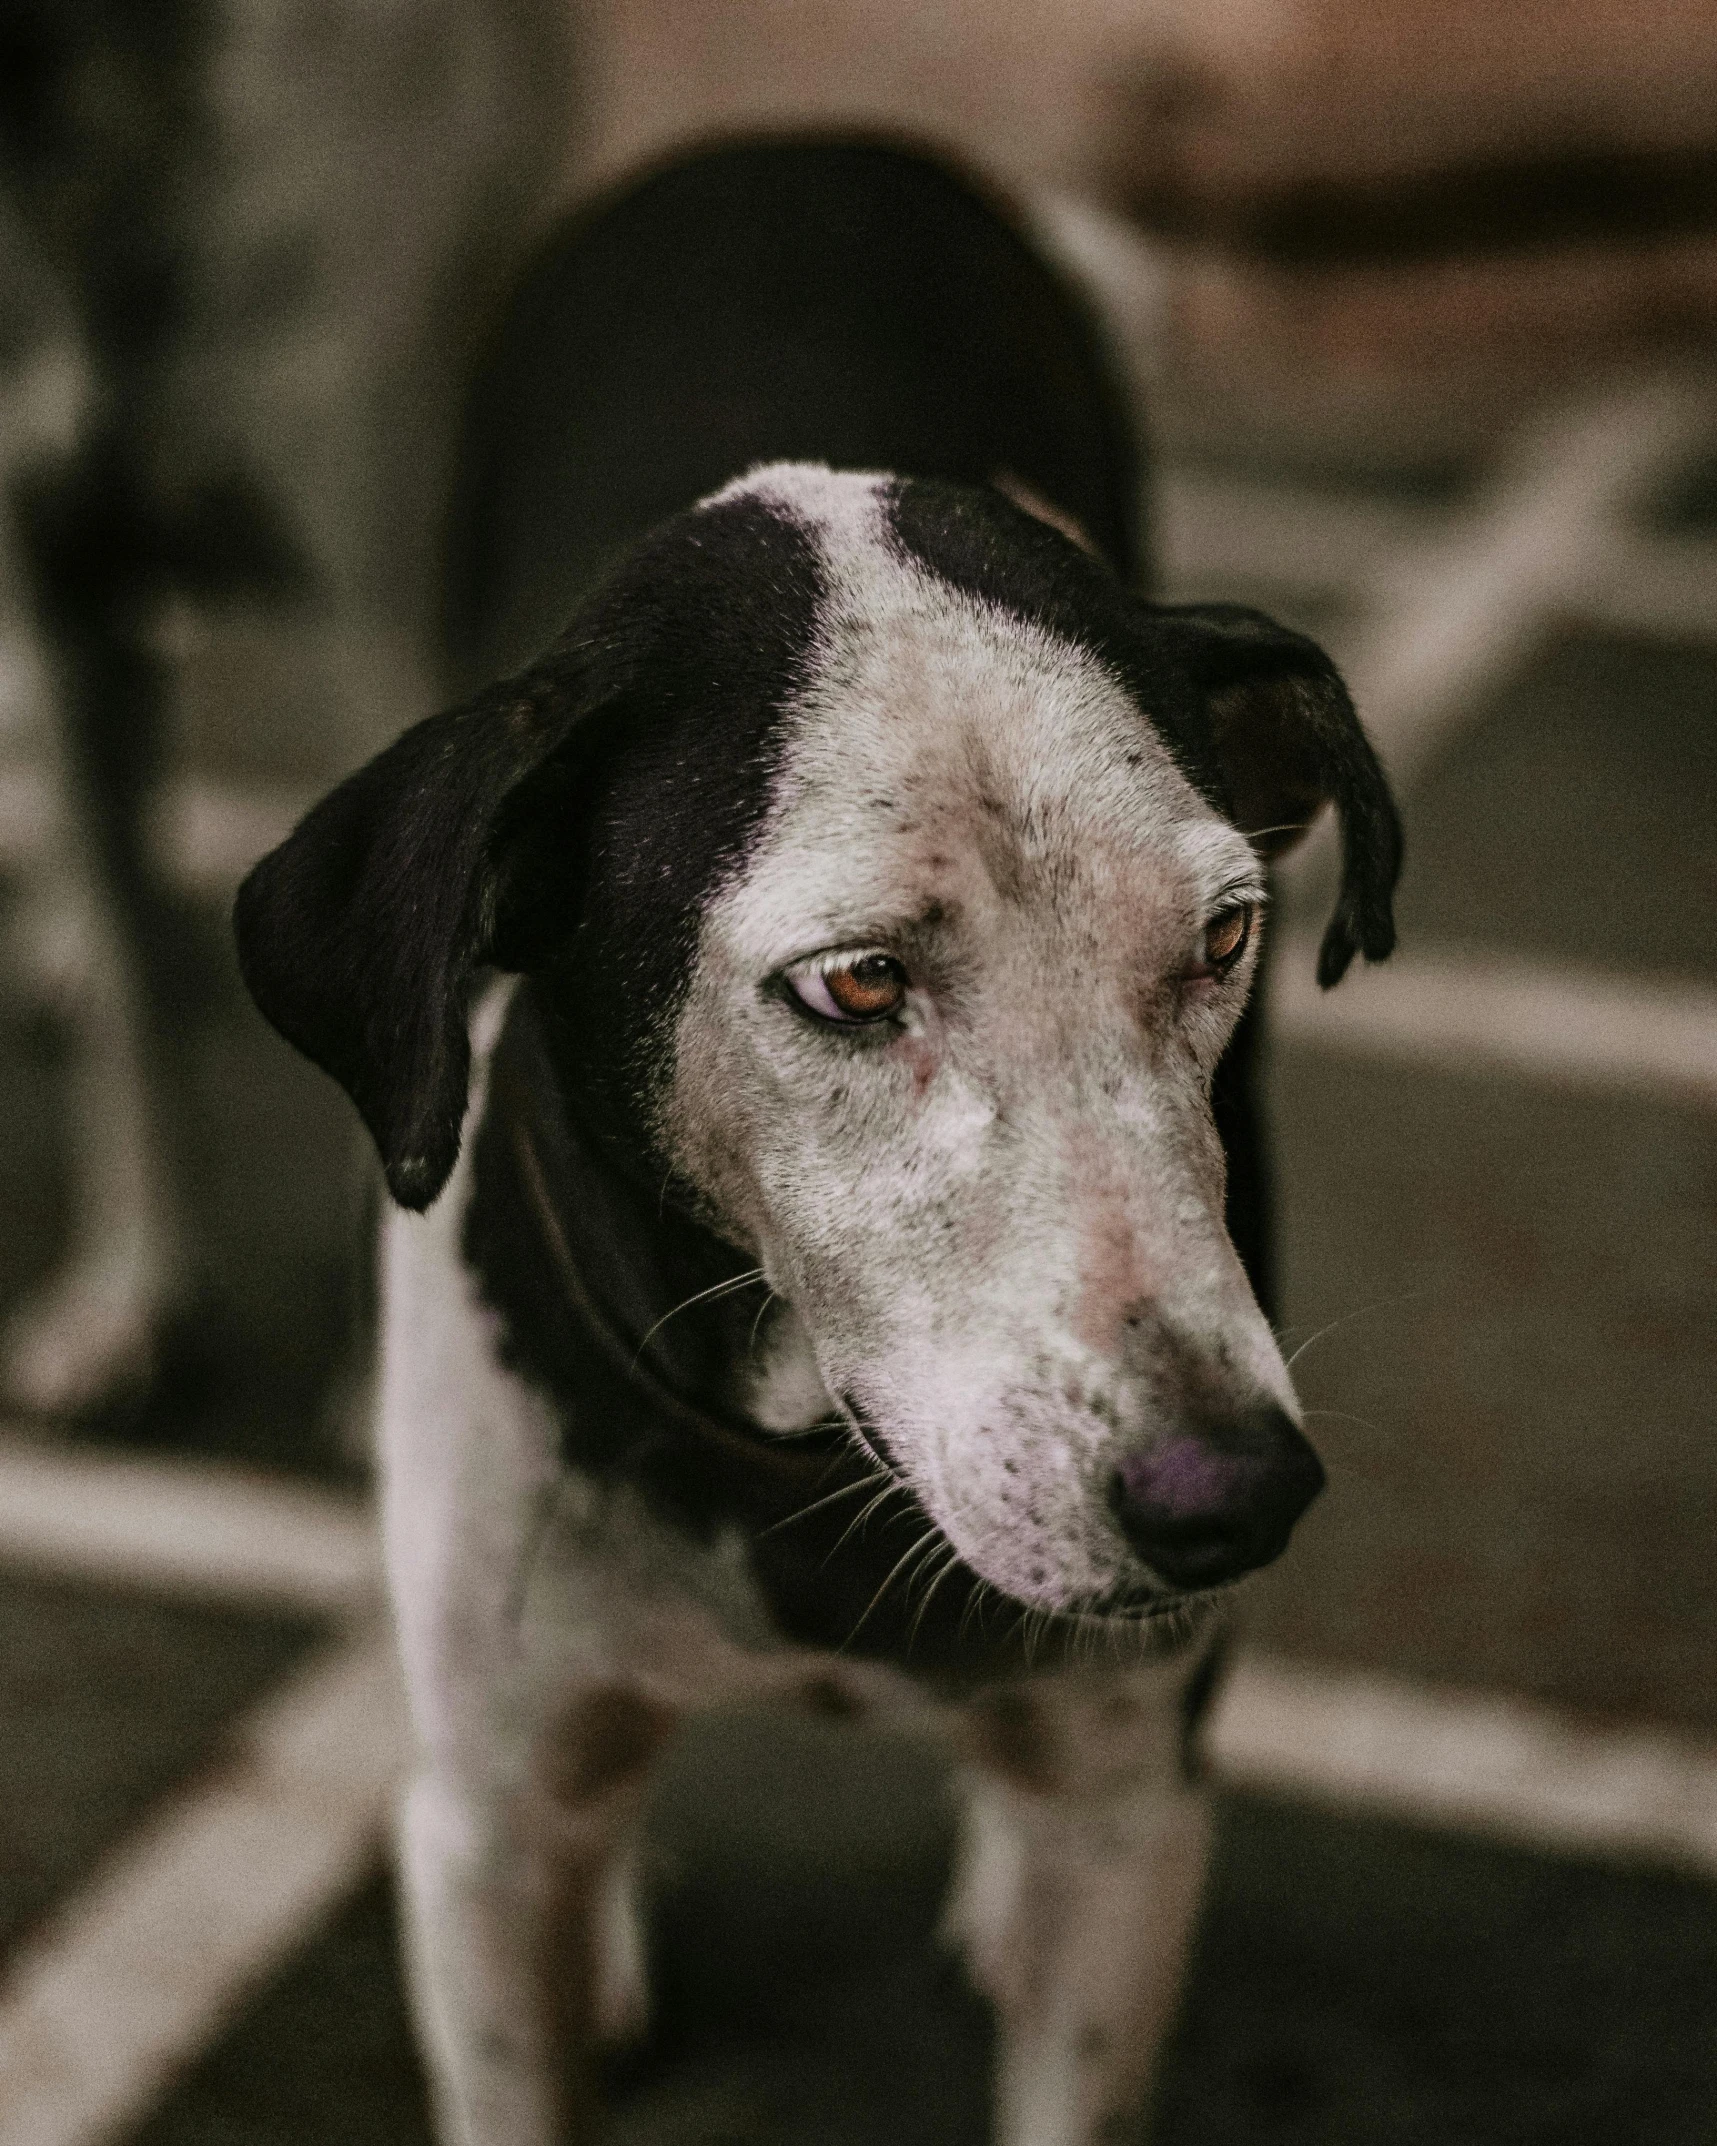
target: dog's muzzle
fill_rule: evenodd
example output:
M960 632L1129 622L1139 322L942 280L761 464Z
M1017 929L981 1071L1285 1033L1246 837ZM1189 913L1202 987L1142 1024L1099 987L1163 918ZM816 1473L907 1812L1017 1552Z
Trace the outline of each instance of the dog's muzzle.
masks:
M1274 1560L1283 1551L1297 1521L1325 1484L1324 1468L1310 1445L1281 1408L1264 1404L1222 1422L1175 1434L1148 1449L1124 1458L1111 1480L1109 1500L1130 1546L1155 1574L1174 1588L1191 1591L1223 1585Z

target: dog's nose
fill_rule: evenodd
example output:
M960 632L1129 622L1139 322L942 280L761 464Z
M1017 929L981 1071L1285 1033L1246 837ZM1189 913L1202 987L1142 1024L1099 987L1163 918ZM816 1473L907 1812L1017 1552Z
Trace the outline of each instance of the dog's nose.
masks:
M1223 1584L1272 1561L1284 1548L1296 1522L1324 1485L1324 1470L1313 1449L1282 1409L1266 1404L1222 1423L1175 1435L1155 1447L1123 1459L1111 1482L1111 1502L1128 1542L1161 1578L1178 1588L1190 1590Z

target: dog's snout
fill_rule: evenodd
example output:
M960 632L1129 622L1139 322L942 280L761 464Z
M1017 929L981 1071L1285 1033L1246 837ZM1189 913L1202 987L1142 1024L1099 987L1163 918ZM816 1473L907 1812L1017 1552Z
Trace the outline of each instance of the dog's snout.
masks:
M1111 1500L1119 1523L1133 1549L1161 1578L1177 1588L1192 1590L1223 1584L1272 1561L1284 1549L1295 1524L1324 1485L1324 1471L1315 1451L1282 1409L1265 1404L1224 1422L1173 1436L1122 1461L1111 1481Z

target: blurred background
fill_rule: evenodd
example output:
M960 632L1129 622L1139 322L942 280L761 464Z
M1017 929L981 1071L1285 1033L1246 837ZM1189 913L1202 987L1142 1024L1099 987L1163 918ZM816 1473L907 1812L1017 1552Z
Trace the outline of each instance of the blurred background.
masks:
M1717 2129L1717 511L1717 8L1708 0L138 0L0 0L0 855L5 889L0 1072L0 2146L428 2140L395 1968L381 1831L400 1746L368 1528L355 1328L364 1293L362 1168L342 1097L268 1035L239 993L224 918L238 876L317 793L437 701L435 546L461 378L497 295L550 219L681 142L807 120L911 132L991 177L1105 310L1155 442L1153 517L1165 590L1256 601L1331 645L1402 793L1409 843L1397 960L1322 1001L1309 980L1328 863L1315 840L1290 869L1275 928L1269 1072L1285 1329L1332 1487L1249 1600L1240 1666L1213 1727L1222 1845L1155 2134L1165 2143L1526 2141L1695 2146ZM617 2140L981 2140L986 2028L930 1939L949 1823L929 1758L847 1730L802 1727L687 1746L654 1821L663 2021L616 2098Z

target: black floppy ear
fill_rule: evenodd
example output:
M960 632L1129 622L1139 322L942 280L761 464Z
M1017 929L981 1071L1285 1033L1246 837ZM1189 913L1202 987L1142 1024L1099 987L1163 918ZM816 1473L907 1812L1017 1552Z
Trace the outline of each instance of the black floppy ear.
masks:
M1279 854L1301 838L1325 803L1333 804L1340 826L1342 865L1338 902L1322 940L1317 974L1325 989L1339 981L1358 950L1371 962L1386 958L1396 941L1391 900L1401 865L1401 826L1386 778L1358 720L1349 693L1330 659L1316 643L1245 607L1217 604L1166 608L1158 615L1185 631L1193 680L1203 690L1214 752L1236 823L1265 855Z
M316 805L290 837L255 866L239 889L234 916L241 972L255 1003L282 1035L346 1088L376 1143L394 1199L419 1211L439 1194L457 1159L470 1070L466 1020L476 972L495 955L506 901L505 861L497 835L509 800L529 775L575 750L590 704L570 655L559 649L525 672L415 726Z

